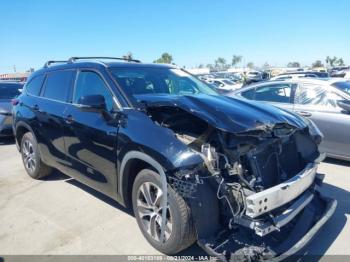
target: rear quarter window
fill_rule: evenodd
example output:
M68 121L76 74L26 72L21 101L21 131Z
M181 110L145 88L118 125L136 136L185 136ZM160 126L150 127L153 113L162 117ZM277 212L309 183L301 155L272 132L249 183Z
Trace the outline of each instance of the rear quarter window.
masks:
M43 82L44 82L45 76L43 75L38 75L31 79L26 85L25 89L27 93L32 95L39 96Z

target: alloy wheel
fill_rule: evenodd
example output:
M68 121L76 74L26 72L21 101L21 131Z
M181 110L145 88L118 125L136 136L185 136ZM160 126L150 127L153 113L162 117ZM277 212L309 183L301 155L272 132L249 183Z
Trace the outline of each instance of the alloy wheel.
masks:
M33 173L36 167L36 154L33 145L29 140L25 140L23 144L22 152L25 168L31 173Z
M137 211L144 229L154 240L160 242L161 238L162 213L162 209L161 205L163 196L163 192L158 186L153 183L149 182L145 182L139 187L137 195ZM166 242L169 238L172 232L172 220L171 211L169 206L166 206L166 216L165 227L163 241Z

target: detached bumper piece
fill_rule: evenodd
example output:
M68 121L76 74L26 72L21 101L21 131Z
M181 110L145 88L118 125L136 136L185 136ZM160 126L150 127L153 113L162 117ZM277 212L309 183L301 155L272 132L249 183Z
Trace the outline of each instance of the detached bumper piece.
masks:
M199 239L198 244L209 254L217 257L224 261L244 261L267 260L281 260L292 255L300 255L303 249L332 215L335 211L337 204L336 200L327 198L323 196L317 191L311 193L307 191L295 201L288 214L283 214L278 217L273 226L279 229L260 236L250 228L237 225L230 230L223 232L215 239ZM293 212L298 213L293 217Z

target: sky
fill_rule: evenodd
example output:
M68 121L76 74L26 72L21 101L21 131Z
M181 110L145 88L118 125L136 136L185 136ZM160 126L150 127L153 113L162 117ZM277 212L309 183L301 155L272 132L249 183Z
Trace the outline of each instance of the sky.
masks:
M18 73L32 67L38 69L48 60L56 60L67 59L72 56L121 56L129 51L138 59L144 62L152 62L164 52L170 53L177 65L189 68L202 64L213 63L217 57L223 57L230 63L233 54L244 56L241 65L251 62L258 66L267 63L273 66L285 66L288 62L297 61L306 66L317 60L324 60L326 56L335 56L342 57L346 63L350 65L350 0L311 0L307 1L297 0L250 0L246 1L226 0L107 0L0 0L0 73L13 72L15 66Z

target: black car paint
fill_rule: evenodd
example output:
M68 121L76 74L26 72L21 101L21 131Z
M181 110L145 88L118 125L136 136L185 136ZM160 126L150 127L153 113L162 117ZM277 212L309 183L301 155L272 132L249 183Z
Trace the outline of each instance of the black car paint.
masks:
M45 163L102 192L116 200L123 205L128 204L128 183L133 165L137 159L128 159L129 152L135 152L142 157L138 159L147 160L142 155L146 156L150 159L148 163L165 176L170 173L197 167L203 167L204 160L199 153L193 150L176 138L174 132L155 123L147 113L146 107L159 107L168 106L177 107L200 118L212 126L225 132L242 133L254 130L263 130L270 129L277 124L285 123L298 129L305 129L307 125L302 118L286 111L269 106L263 106L258 103L220 96L198 95L181 96L165 95L140 95L135 98L127 95L110 75L108 67L98 63L85 62L67 64L37 71L31 77L28 82L38 74L44 74L56 70L91 70L99 73L107 84L118 102L116 112L97 111L87 112L81 107L72 103L72 97L67 97L66 101L56 101L40 97L33 96L25 92L20 96L18 105L14 107L14 114L15 118L14 127L17 143L20 144L20 135L29 130L34 134L39 145L40 153ZM198 213L193 215L200 217L203 211L203 215L208 215L211 203L206 203L207 198L203 198L200 202L191 203ZM218 223L217 216L212 216L206 220L198 223L198 227L208 228L210 222ZM109 67L158 66L160 65L141 65L130 63L111 63ZM209 194L206 187L200 194ZM196 207L199 203L209 208ZM213 226L212 233L217 230ZM210 231L206 230L205 235Z
M118 181L128 174L119 174L120 165L125 154L131 150L143 152L155 159L167 171L202 164L203 160L198 154L179 141L171 130L159 126L152 121L142 109L144 105L131 97L124 97L123 93L110 75L108 69L99 64L86 62L87 63L71 64L36 71L27 82L37 75L57 70L91 70L97 72L102 76L121 105L117 113L123 120L119 126L109 124L105 116L99 112L86 112L77 106L71 103L71 97L62 102L34 96L25 93L19 97L20 103L15 109L16 117L16 128L26 123L31 126L38 141L43 161L82 182L110 196L124 204L122 192L118 191ZM153 104L153 106L176 105L207 121L214 126L230 132L243 132L258 128L263 126L286 122L299 128L305 127L305 123L297 116L272 107L262 107L257 103L217 96L200 95L194 96L152 95L145 95L136 98ZM139 66L136 64L116 64L110 66ZM66 120L68 115L73 117L72 123ZM148 132L139 132L141 127ZM264 123L259 122L259 119L265 119Z

